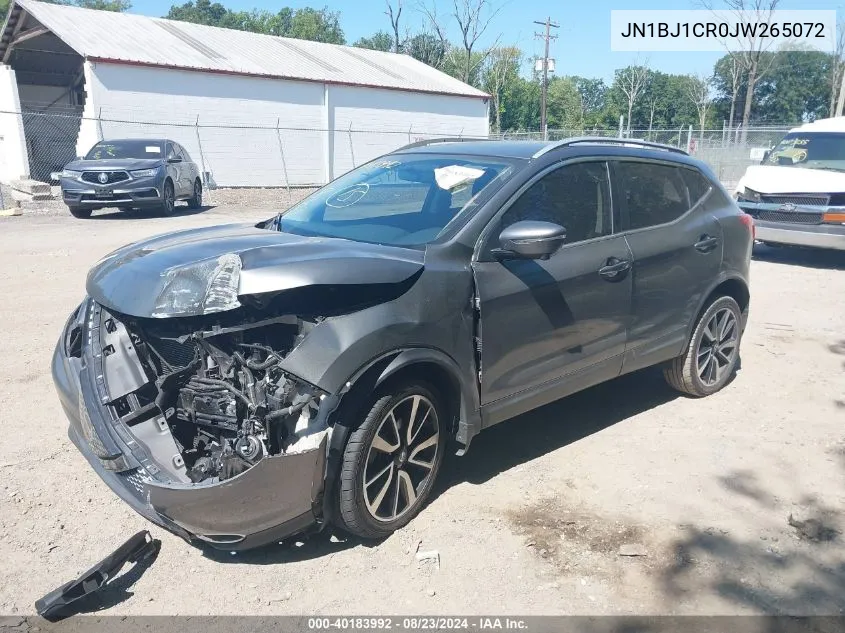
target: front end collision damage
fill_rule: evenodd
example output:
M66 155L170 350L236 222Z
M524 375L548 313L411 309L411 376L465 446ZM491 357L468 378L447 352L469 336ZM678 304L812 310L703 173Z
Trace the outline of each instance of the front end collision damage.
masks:
M254 328L219 328L223 333L206 331L208 339L157 338L163 332L140 330L137 320L117 316L87 299L69 321L53 359L53 377L70 424L69 436L105 482L140 514L185 538L232 550L258 546L306 528L318 521L327 446L331 433L326 420L337 399L283 372L272 355L264 356L260 321ZM215 359L226 361L226 347L236 339L249 355L236 349L222 369ZM288 334L295 327L286 318Z
M100 292L86 300L69 323L56 351L54 377L71 426L70 436L100 475L138 513L187 539L202 541L220 549L237 550L269 543L309 529L322 528L331 519L332 504L329 501L348 433L356 423L356 411L375 388L408 369L423 369L460 405L454 413L458 442L464 444L479 430L476 385L462 380L460 367L473 365L471 278L464 270L422 271L422 252L417 262L403 253L403 265L380 253L377 257L353 257L342 277L310 272L319 260L315 247L311 265L302 263L302 252L294 265L263 268L249 283L256 289L256 278L265 277L255 295L241 294L247 272L257 270L265 257L240 251L238 269L229 253L213 252L205 281L226 277L230 288L237 277L239 307L216 313L165 317L152 304L144 315L130 315L107 303L116 303ZM106 280L111 289L120 288L129 278L143 286L137 268L125 265L155 252L143 245L133 252L117 253L123 264L104 276L96 267L89 280ZM454 288L456 275L465 281L466 296L448 295L441 289ZM202 298L210 297L210 283L187 284L202 291ZM199 290L184 293L196 307ZM353 269L356 264L368 270L361 276ZM354 277L376 283L349 283ZM313 284L316 277L336 284Z

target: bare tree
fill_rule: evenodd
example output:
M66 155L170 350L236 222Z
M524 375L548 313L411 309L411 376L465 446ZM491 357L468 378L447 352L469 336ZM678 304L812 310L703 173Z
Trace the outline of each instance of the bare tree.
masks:
M658 111L663 109L662 96L661 94L655 92L648 98L649 112L648 140L652 139L653 124L655 115Z
M687 96L695 107L699 118L699 142L703 141L703 137L707 114L712 104L711 93L713 80L712 76L694 75L688 77L685 83L685 88Z
M761 37L761 31L749 29L735 44L727 44L728 50L740 49L731 54L738 60L746 76L746 93L742 119L741 143L745 144L754 100L754 91L758 83L772 68L778 55L768 52L775 39L768 37ZM782 0L721 0L724 7L738 19L745 22L768 23L772 22L772 15ZM701 4L708 9L715 12L712 0L701 0Z
M743 76L743 66L741 61L733 53L729 53L730 61L729 71L731 82L731 99L728 128L732 129L734 125L736 110L736 103Z
M391 0L385 0L387 7L385 14L389 17L394 37L394 53L399 53L400 51L401 44L399 32L399 22L403 7L402 0L397 0L397 8L394 10Z
M518 75L521 52L517 46L506 46L504 47L497 47L489 51L485 87L491 95L494 114L494 125L497 132L501 132L501 100L507 82L514 74Z
M418 9L424 16L440 42L441 47L445 50L449 47L449 42L447 32L445 28L445 20L438 15L436 2L430 6L422 3L417 4Z
M485 61L489 52L497 46L499 38L485 51L476 51L476 45L500 10L502 6L495 6L491 0L453 0L453 8L449 16L455 20L461 34L461 41L463 49L456 65L459 69L462 81L469 83L474 73ZM447 51L450 51L448 44L447 32L442 20L437 17L436 3L430 7L426 5L421 5L421 11L425 14ZM480 55L473 56L473 52L480 52Z
M648 62L647 60L641 64L636 63L625 68L619 71L617 76L620 88L627 98L628 105L627 114L627 135L630 136L631 130L631 121L633 109L635 104L645 89L650 75L650 71L648 67Z

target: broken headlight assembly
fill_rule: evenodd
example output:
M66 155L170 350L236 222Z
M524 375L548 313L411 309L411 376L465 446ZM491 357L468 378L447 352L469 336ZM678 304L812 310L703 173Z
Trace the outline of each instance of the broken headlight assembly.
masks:
M238 287L242 262L237 254L226 254L218 258L199 262L191 265L168 270L165 274L166 280L156 300L153 317L168 317L182 315L210 314L235 309L241 305L238 299Z

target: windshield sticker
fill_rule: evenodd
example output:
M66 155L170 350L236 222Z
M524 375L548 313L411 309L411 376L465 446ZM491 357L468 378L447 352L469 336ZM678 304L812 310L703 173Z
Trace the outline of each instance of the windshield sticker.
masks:
M342 208L352 206L362 199L369 192L369 184L361 183L346 188L330 196L326 201L326 205L335 208Z
M444 167L435 169L435 179L438 185L441 189L448 190L454 189L460 185L464 185L477 179L485 173L485 170L481 169L457 165Z
M145 152L148 153L161 153L161 148L157 146L146 146L145 148Z
M391 169L402 164L398 161L390 161L386 160L380 162L376 164L376 168Z

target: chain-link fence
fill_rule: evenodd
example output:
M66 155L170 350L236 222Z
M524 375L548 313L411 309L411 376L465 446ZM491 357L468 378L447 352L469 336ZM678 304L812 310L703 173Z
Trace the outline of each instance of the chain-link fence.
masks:
M698 129L691 126L683 126L675 129L575 129L549 129L544 137L551 142L573 137L590 136L639 139L668 145L682 149L708 164L727 187L735 185L748 166L759 163L765 150L770 149L788 132L791 126L746 127L744 135L742 128ZM490 138L543 141L543 134L538 131L511 131L490 135Z
M22 129L29 174L35 180L49 182L53 172L59 171L77 155L84 155L98 140L122 138L170 139L182 145L201 169L207 190L232 187L290 188L320 185L357 166L409 143L441 137L542 140L544 135L537 131L514 131L480 136L466 135L463 129L415 130L412 124L406 129L359 129L352 125L344 129L321 129L289 126L280 120L274 125L233 124L224 120L208 121L175 118L168 121L140 121L113 117L85 117L76 109L66 108L59 111L26 110L22 113L0 112L0 169L15 149L10 130ZM622 130L623 136L663 143L684 149L708 163L727 186L734 185L747 166L760 161L762 151L771 147L787 132L789 128L748 128L742 136L737 130L697 130L688 126L675 129ZM547 131L546 140L553 141L575 136L619 137L620 129L557 129Z

